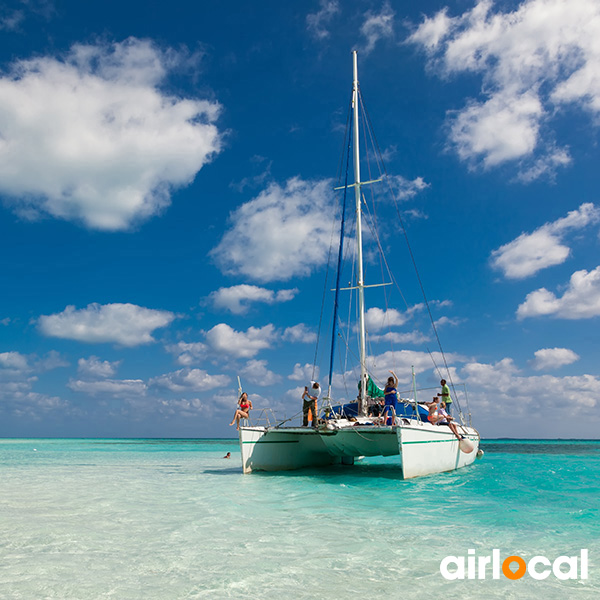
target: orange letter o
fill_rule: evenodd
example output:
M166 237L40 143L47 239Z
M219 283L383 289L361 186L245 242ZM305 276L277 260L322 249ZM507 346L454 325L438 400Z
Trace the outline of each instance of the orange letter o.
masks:
M514 580L520 579L525 574L526 570L526 564L523 558L513 555L505 559L502 564L502 571L505 576L509 579ZM513 572L509 566L514 562L518 563L518 568Z

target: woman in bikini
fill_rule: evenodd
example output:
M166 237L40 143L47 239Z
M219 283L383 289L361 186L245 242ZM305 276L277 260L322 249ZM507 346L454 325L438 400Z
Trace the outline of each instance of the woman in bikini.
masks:
M235 422L236 426L236 429L239 430L239 423L240 419L244 418L245 419L249 418L249 413L252 408L252 402L250 401L246 392L243 392L239 400L238 407L230 424L228 425L232 426Z

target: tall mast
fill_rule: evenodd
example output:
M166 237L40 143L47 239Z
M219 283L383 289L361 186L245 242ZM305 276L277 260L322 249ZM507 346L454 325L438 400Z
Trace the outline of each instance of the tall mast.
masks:
M353 50L353 93L352 97L353 111L353 137L354 181L356 220L357 259L358 265L357 279L359 314L360 358L361 383L358 407L358 414L366 414L367 381L366 352L365 312L364 297L363 256L362 239L361 206L360 159L359 146L359 98L357 56L357 52Z

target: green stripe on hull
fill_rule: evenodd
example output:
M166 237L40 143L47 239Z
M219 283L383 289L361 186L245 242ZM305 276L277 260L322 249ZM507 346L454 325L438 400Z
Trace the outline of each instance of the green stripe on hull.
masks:
M419 444L440 443L446 443L456 441L458 440L455 440L450 439L448 440L433 440L415 441L411 441L401 442L405 445L414 444ZM474 442L476 440L471 439L468 441L472 441ZM468 439L470 438L466 438L464 439Z
M261 443L259 444L276 443L299 443L299 440L284 440L280 441L276 440L258 440L256 441L245 441L241 443L246 444L254 444Z

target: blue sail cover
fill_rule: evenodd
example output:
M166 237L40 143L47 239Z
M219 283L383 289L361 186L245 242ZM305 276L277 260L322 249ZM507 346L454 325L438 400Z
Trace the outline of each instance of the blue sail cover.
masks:
M342 405L332 406L334 414L343 415L347 417L354 417L358 416L358 402L353 402ZM413 404L406 404L401 400L399 400L396 409L396 416L408 418L416 418L414 406ZM420 420L426 421L429 413L428 409L421 405L418 406Z

